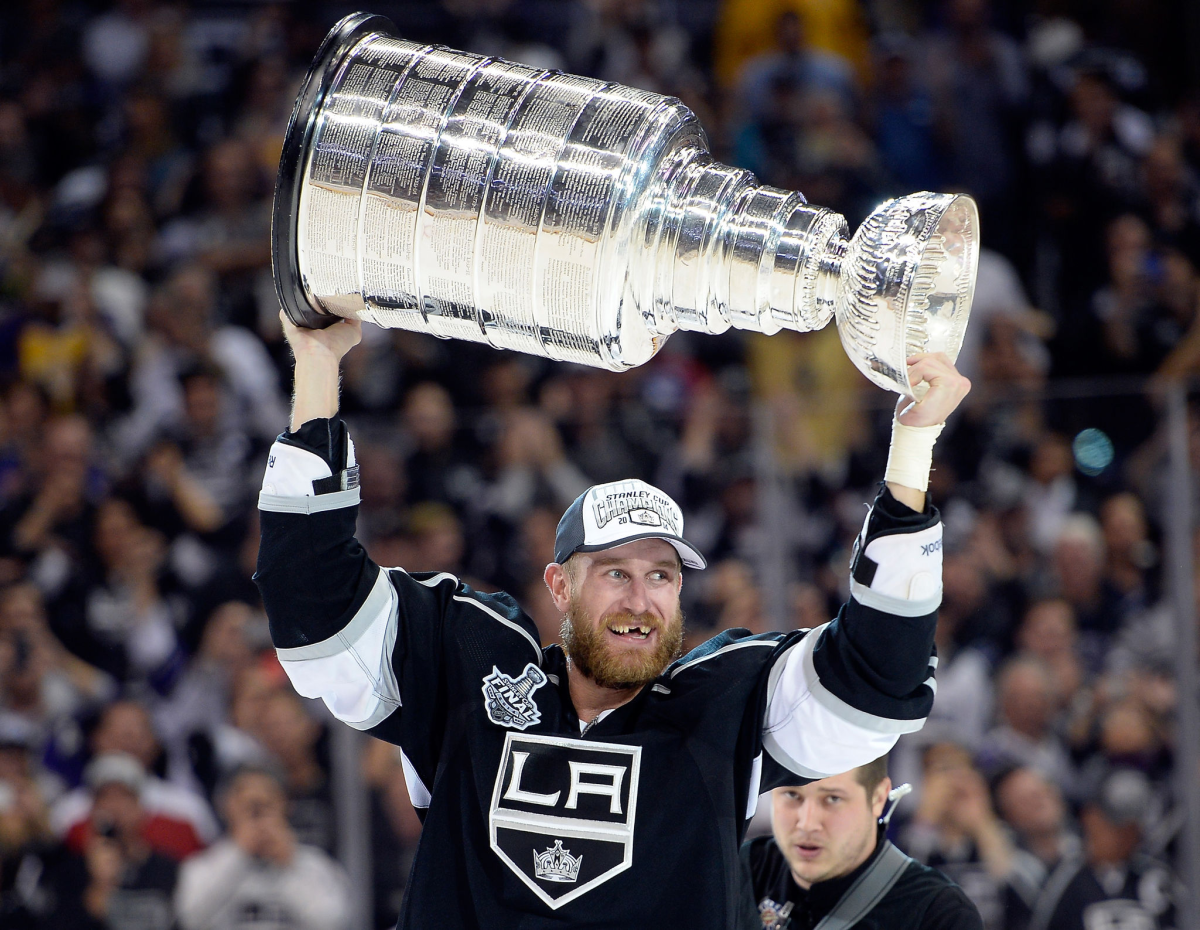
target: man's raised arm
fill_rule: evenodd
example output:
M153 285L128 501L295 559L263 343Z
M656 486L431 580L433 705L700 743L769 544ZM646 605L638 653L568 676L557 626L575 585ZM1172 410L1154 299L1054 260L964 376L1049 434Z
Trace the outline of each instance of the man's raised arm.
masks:
M427 806L447 719L446 650L459 648L461 629L473 630L473 645L484 639L489 652L515 651L522 663L542 661L535 628L509 596L477 593L449 573L409 573L400 568L380 569L354 536L360 494L354 447L344 423L337 416L340 359L361 339L360 323L342 320L323 330L298 329L284 318L284 331L295 356L295 389L291 429L278 437L270 452L259 501L262 534L255 580L261 593L280 662L299 695L321 699L339 721L401 746L410 797L418 808ZM480 693L477 679L467 689L471 696Z
M863 765L887 753L901 734L921 729L936 691L933 637L942 591L942 528L938 511L929 502L927 492L933 445L946 419L970 390L970 382L956 371L947 357L940 354L910 358L910 383L926 385L921 401L903 397L897 408L885 482L869 512L855 544L850 571L850 597L836 619L799 640L776 663L770 677L763 740L766 757L762 788L788 783L789 778L819 779Z
M276 440L270 452L259 501L263 532L255 579L262 593L276 647L287 649L323 641L344 627L346 620L365 599L379 573L354 537L359 492L353 446L342 423L336 419L340 360L361 338L361 323L342 321L324 330L300 330L284 318L284 330L295 357L295 396L290 429Z
M280 315L286 339L295 357L294 392L290 428L293 433L309 420L335 417L339 406L340 361L362 338L361 322L344 319L325 329L302 329L294 325L281 310Z

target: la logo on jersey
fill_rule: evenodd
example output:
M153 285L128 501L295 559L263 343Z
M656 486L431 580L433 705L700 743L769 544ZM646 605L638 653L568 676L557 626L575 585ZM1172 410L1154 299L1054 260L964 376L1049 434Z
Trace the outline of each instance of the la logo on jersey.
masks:
M524 730L538 723L541 718L540 711L532 697L533 692L545 684L547 680L545 673L533 663L528 663L520 676L515 679L493 667L492 673L484 677L482 688L488 717L494 724L519 730Z
M557 909L631 867L641 747L508 732L489 809L490 847L524 884L552 909Z

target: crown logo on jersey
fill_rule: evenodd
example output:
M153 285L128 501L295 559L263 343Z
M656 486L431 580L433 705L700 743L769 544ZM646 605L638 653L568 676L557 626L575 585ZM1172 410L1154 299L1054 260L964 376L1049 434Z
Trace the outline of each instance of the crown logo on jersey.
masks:
M556 839L554 846L540 853L534 851L535 877L547 881L566 883L573 883L577 881L583 856L572 857L569 850L563 849L562 839Z
M541 718L540 711L532 697L533 692L545 684L548 679L544 672L533 663L528 663L520 676L514 679L494 666L492 673L484 677L482 687L488 718L495 724L523 731L539 722Z

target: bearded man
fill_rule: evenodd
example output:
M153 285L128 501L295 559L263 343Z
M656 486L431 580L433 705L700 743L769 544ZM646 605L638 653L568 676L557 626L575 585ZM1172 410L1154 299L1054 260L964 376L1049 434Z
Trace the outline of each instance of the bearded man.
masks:
M296 360L291 428L271 449L260 500L262 536L257 576L280 660L300 695L320 697L339 720L399 746L408 790L425 823L399 919L402 928L714 928L757 924L737 854L761 791L844 772L886 754L901 733L919 729L933 701L933 634L941 590L941 524L926 495L933 440L970 385L943 356L910 359L910 381L929 386L922 400L900 406L886 478L857 542L849 601L835 620L815 630L755 635L727 630L680 660L682 568L703 569L705 559L684 539L682 513L668 495L635 479L590 488L563 514L545 581L565 621L564 647L540 647L536 626L509 595L478 593L452 575L378 568L354 538L359 491L353 446L337 414L340 359L361 339L360 324L342 320L323 330L298 330L282 321Z

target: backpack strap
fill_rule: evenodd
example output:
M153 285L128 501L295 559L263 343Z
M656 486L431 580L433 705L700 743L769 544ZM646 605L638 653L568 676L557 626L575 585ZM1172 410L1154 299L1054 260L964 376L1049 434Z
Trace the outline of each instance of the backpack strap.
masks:
M813 930L848 930L856 924L877 905L898 880L913 860L894 846L890 841L884 840L883 849L868 869L864 871L833 908L816 926Z

